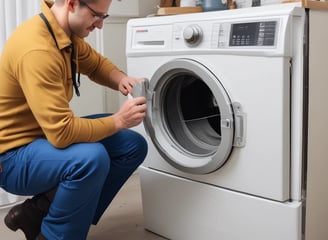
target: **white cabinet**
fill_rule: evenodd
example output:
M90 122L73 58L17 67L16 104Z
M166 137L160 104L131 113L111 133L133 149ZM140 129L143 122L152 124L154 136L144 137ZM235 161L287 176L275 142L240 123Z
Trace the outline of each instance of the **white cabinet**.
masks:
M127 71L126 66L126 55L125 51L126 33L126 25L129 18L116 18L110 17L105 23L103 29L103 44L104 56L109 59L123 71L125 72ZM105 108L107 112L116 112L121 104L126 100L126 97L117 91L114 91L108 88L105 93Z
M110 7L109 12L110 16L115 17L145 17L148 15L153 14L157 12L157 8L160 4L160 0L112 0L112 3Z

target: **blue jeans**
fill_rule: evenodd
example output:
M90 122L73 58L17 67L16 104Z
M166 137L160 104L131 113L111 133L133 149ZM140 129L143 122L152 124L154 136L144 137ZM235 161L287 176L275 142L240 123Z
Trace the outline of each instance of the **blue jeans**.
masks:
M147 143L141 135L131 130L126 129L95 143L80 143L74 144L64 149L55 148L45 139L37 139L29 144L0 155L2 170L0 174L0 186L8 192L19 195L36 195L47 191L53 188L58 187L55 197L50 207L48 215L42 220L42 233L47 239L56 240L54 239L81 240L86 239L91 224L96 224L119 190L130 176L143 161L147 153ZM104 115L92 115L87 118L96 118Z

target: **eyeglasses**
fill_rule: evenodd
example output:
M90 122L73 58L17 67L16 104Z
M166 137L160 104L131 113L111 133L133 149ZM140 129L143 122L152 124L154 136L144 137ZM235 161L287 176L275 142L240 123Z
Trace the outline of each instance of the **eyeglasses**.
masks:
M93 16L95 21L102 21L109 17L109 14L105 13L107 14L104 14L97 12L93 9L86 3L82 1L80 1L80 4L87 7L91 12Z

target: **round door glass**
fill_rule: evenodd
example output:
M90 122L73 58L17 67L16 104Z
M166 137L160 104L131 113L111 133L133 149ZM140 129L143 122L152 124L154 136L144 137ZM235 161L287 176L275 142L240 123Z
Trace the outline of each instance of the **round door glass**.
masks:
M166 90L163 93L162 99L164 99L163 104L164 121L172 137L183 149L191 154L198 155L209 155L214 153L221 142L220 111L216 101L215 97L207 85L197 76L190 73L180 73L175 76L168 82Z
M224 164L231 152L234 132L234 123L232 105L229 97L218 79L206 67L199 63L188 59L176 59L161 66L154 74L149 83L149 91L152 95L151 100L147 103L150 110L145 120L145 126L154 144L159 152L170 164L179 169L186 172L201 174L212 172Z

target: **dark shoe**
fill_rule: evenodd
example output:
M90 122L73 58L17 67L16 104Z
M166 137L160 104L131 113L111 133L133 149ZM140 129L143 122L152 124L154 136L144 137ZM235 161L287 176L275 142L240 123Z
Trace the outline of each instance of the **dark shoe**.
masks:
M42 220L47 213L41 211L34 206L33 207L32 199L28 199L21 204L15 206L9 211L4 220L7 227L14 231L21 229L24 233L27 240L34 240L41 231L41 224Z
M6 226L11 230L16 231L19 229L23 231L27 240L35 240L38 236L41 231L41 224L43 219L47 214L51 203L55 193L56 189L47 193L34 196L32 199L27 199L21 204L19 204L10 209L4 220ZM51 198L48 198L50 194Z

